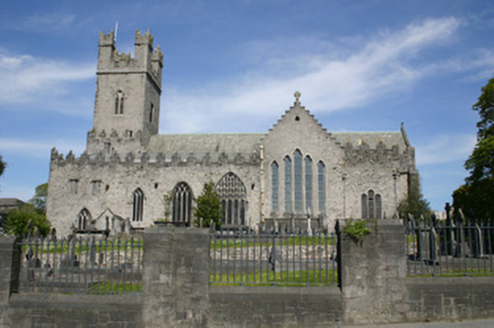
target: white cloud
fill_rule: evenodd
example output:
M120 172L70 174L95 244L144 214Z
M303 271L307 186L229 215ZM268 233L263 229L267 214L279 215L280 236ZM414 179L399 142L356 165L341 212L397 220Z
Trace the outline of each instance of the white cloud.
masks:
M39 59L28 55L11 55L4 52L0 52L0 86L0 101L3 105L22 104L36 104L37 106L30 106L31 109L38 110L54 102L60 102L60 96L70 91L71 84L87 80L94 77L94 63L73 64L68 62L60 61ZM79 100L77 95L71 95L72 100ZM66 109L56 107L52 110L64 111Z
M291 95L298 89L302 94L302 102L311 104L311 111L321 113L358 107L384 95L405 87L427 74L431 74L430 66L413 65L414 60L426 47L434 46L450 38L461 24L454 17L445 19L427 20L419 24L410 25L400 31L394 32L384 31L371 40L356 52L339 57L329 53L331 47L319 47L322 52L315 52L310 55L294 53L293 58L283 58L283 62L289 65L293 62L299 62L294 74L289 75L285 72L292 72L289 66L273 70L268 65L238 78L201 88L181 90L166 85L162 102L163 124L168 132L186 132L231 130L236 129L244 130L239 126L233 126L247 121L255 125L260 122L260 118L269 119L279 115L280 110L287 109L292 100ZM240 116L246 120L234 119ZM275 65L281 65L278 60ZM173 125L166 124L174 121Z
M465 161L471 153L475 145L476 141L475 135L464 134L466 135L441 135L432 140L425 145L416 145L416 157L417 165L429 165L442 164L455 161Z

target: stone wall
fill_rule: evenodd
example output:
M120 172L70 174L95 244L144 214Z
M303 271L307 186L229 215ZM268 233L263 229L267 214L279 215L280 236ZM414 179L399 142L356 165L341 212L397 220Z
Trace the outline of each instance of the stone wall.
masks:
M340 287L242 287L210 286L209 231L202 229L165 227L159 226L147 229L144 234L143 281L142 293L121 295L74 295L15 293L17 289L16 272L19 262L18 251L12 238L0 237L0 327L126 327L294 327L335 326L342 324L380 324L394 322L414 322L438 320L458 320L494 317L494 277L429 278L407 278L404 245L404 229L399 221L379 220L377 227L371 226L371 234L364 237L362 241L356 241L341 233L339 238L340 260Z

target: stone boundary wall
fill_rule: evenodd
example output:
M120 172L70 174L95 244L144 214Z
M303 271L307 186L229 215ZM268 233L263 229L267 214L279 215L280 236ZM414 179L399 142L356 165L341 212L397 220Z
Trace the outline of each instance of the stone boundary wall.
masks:
M340 260L340 287L230 287L209 285L210 264L209 251L210 238L209 231L195 228L153 227L144 232L143 291L139 294L115 295L75 295L15 293L17 284L15 277L19 261L18 250L14 249L14 238L0 237L0 327L14 328L35 327L115 327L119 328L142 327L290 327L337 326L344 324L379 324L395 322L415 322L439 320L461 320L494 317L494 277L426 278L407 278L404 245L404 229L398 221L379 220L377 229L371 226L372 233L359 242L341 234L339 238Z

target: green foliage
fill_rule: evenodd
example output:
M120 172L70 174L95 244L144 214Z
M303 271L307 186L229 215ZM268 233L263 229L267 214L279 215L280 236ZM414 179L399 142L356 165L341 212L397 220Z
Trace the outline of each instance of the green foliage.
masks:
M353 219L349 219L351 220L348 220L343 230L344 233L348 236L358 241L362 240L364 236L365 236L371 233L371 231L367 226L368 220L364 220L354 221ZM376 228L377 230L377 225Z
M429 202L425 200L421 191L420 182L418 174L411 174L409 180L408 193L407 198L402 201L399 205L397 210L400 217L406 219L408 218L408 214L411 214L417 221L423 216L427 220L429 220L431 216L431 212Z
M477 181L476 183L465 184L461 186L453 192L453 205L456 211L462 209L463 213L478 221L485 221L491 218L494 218L494 202L492 201L494 194L494 178L486 178Z
M199 226L201 217L203 227L209 227L213 222L218 228L221 224L221 220L223 216L223 210L222 206L221 201L215 189L214 181L209 183L205 184L201 195L197 199L197 206L194 212L196 219L195 225Z
M48 183L43 183L45 184L38 185L35 189L35 195L29 201L29 203L33 204L36 209L40 211L45 213L46 211L46 203L48 192Z
M453 192L453 205L456 210L461 208L466 215L470 215L474 218L480 220L486 220L490 218L494 218L494 203L492 200L494 196L494 79L490 79L487 84L482 89L482 93L472 108L479 113L480 119L477 125L478 130L477 135L477 143L472 153L469 158L465 163L465 168L469 171L470 175L465 179L466 183Z
M8 235L25 236L29 234L34 232L34 230L38 230L41 236L47 236L50 232L51 228L51 224L46 217L45 213L37 209L31 204L25 204L18 209L14 210L7 215L6 221L4 226L5 230Z
M2 155L0 155L0 175L1 177L6 167L6 163L3 160Z

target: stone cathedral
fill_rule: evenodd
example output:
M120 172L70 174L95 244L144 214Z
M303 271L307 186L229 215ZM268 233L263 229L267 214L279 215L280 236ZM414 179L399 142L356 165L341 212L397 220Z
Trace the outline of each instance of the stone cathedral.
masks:
M87 133L87 147L83 154L76 158L71 151L65 156L53 148L51 156L47 211L48 217L61 236L74 232L108 231L115 233L140 230L162 220L188 225L195 221L194 213L195 201L206 183L213 182L223 205L223 224L232 227L250 227L273 226L293 228L306 227L309 221L312 229L333 227L337 218L380 218L394 216L399 203L407 196L409 181L416 173L413 148L410 144L403 126L396 132L328 132L300 102L300 93L296 92L294 103L266 133L211 134L159 134L160 103L163 55L159 47L153 50L153 35L135 32L135 57L117 51L113 31L108 34L100 33L93 128Z

